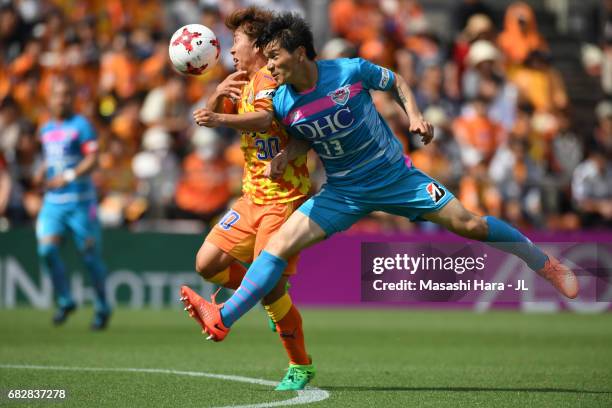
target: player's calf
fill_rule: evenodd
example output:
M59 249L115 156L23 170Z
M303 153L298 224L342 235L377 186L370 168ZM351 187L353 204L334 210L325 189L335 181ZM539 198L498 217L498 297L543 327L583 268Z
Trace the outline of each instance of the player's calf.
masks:
M211 261L206 255L202 255L200 251L196 256L195 269L198 274L205 280L209 280L224 269L216 263Z
M196 272L203 278L210 281L213 278L218 274L228 268L231 263L236 260L232 257L224 252L216 246L208 242L204 242L196 254L195 267Z
M493 216L479 217L466 210L458 200L454 199L440 210L426 215L423 217L445 227L449 230L462 236L483 241L492 246L505 252L511 253L522 259L530 268L546 279L567 298L575 298L578 293L578 282L574 273L553 257L547 255L518 230L505 222Z
M38 244L38 254L45 272L50 276L58 305L58 309L53 318L53 324L58 325L63 324L69 316L76 308L70 289L70 285L67 277L64 264L60 257L59 250L59 239L43 239Z
M486 219L469 212L457 199L453 199L439 210L431 213L425 214L423 218L442 226L451 232L466 238L482 241L487 240L488 227Z

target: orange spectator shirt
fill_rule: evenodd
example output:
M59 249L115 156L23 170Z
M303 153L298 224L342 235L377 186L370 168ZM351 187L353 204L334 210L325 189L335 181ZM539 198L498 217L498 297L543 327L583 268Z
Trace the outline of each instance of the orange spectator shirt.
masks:
M492 157L499 145L503 142L505 135L502 127L497 123L491 121L486 117L474 115L468 117L462 116L455 119L453 126L453 130L459 143L466 144L473 147L484 156L483 158L487 161Z
M264 170L270 161L278 152L286 147L290 139L280 124L274 119L270 128L264 132L242 132L241 139L241 148L244 154L245 161L242 184L243 194L256 204L285 203L304 198L310 189L310 181L306 161L306 155L302 155L289 163L283 175L274 181L264 176ZM238 103L237 110L239 114L264 110L273 112L272 100L277 84L265 66L257 72L249 82L243 87L241 99Z
M186 157L183 163L183 168L184 174L177 186L175 197L177 205L181 208L195 213L202 214L211 213L225 206L231 197L228 175L229 164L223 159L201 160L195 152Z

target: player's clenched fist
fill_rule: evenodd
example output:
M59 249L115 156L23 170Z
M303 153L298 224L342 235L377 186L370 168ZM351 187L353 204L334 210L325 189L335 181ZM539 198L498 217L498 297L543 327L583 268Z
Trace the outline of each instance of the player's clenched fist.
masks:
M434 128L432 124L427 121L421 116L411 117L409 131L421 135L421 139L424 144L428 144L433 139L434 135Z
M219 84L216 89L216 93L220 96L224 96L234 100L239 100L241 96L241 88L249 82L245 80L247 72L245 71L237 71L225 77L227 78Z
M286 150L282 150L269 162L264 171L264 176L271 179L275 179L282 176L288 164L288 155Z
M220 126L219 118L219 114L210 110L206 108L201 108L194 111L193 116L196 124L200 126L204 126L212 128Z

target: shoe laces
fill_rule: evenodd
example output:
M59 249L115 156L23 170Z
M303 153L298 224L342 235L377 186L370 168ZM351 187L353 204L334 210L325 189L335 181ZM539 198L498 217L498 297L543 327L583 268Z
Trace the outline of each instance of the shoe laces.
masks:
M287 369L287 373L284 378L294 382L306 380L308 379L309 375L308 371L300 368L298 367L292 366L294 367L290 367Z

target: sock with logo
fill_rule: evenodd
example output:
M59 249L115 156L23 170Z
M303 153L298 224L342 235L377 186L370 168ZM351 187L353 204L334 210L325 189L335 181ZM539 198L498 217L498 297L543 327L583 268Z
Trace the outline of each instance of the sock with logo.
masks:
M279 336L289 358L290 364L305 365L310 364L310 360L306 351L302 326L302 321L301 316L298 310L293 304L291 298L287 292L280 298L269 305L263 305L270 317L276 324Z

